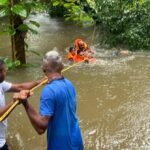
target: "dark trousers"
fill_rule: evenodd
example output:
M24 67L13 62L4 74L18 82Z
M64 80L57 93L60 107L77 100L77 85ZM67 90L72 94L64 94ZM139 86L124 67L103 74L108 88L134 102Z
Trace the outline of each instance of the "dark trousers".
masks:
M7 144L4 145L4 146L0 148L0 150L9 150Z

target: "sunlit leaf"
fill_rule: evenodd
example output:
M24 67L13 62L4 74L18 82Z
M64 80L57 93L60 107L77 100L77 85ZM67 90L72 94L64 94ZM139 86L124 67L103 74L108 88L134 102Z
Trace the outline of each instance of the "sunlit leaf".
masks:
M9 11L8 10L7 8L4 8L0 9L0 17L2 17L7 16Z
M54 3L53 1L53 6L57 6L61 3L59 1L55 1Z
M89 5L92 9L96 10L96 4L94 0L86 0Z
M21 64L19 60L16 60L14 63L16 68L17 67L21 65Z
M0 0L0 5L5 5L8 1L9 0Z
M67 8L67 7L71 7L71 3L65 3L63 6Z
M25 18L27 17L27 12L25 8L21 5L14 5L11 10L12 10L13 14L14 12L15 14Z

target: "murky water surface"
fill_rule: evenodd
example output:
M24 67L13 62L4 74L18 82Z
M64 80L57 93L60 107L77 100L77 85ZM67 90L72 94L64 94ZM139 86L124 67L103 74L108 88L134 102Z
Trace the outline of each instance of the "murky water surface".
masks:
M77 27L73 25L64 23L63 21L56 19L50 19L46 16L42 15L34 16L34 20L39 21L42 26L38 29L40 33L39 35L28 35L28 39L29 49L39 52L41 55L37 56L29 52L27 54L28 62L36 64L35 67L31 67L24 69L19 69L8 72L7 80L14 82L21 82L30 81L38 78L43 75L40 67L43 54L49 50L54 49L59 51L65 60L66 53L65 49L72 44L75 38L80 37L84 38L96 52L96 61L91 64L81 64L65 72L63 75L72 81L77 91L77 111L85 147L85 150L150 150L150 71L150 57L149 53L142 52L140 53L134 53L126 57L113 57L111 51L103 49L100 46L96 47L99 43L94 43L95 40L91 41L92 37L93 28L85 28ZM31 125L22 106L20 104L13 112L8 119L9 123L8 130L8 142L10 146L10 150L42 150L46 149L46 135L39 136L34 130ZM10 44L8 36L0 37L0 52L1 56L10 56ZM39 103L39 97L41 88L40 88L34 92L34 96L30 100L34 106L38 111ZM11 99L12 94L7 94L7 100Z

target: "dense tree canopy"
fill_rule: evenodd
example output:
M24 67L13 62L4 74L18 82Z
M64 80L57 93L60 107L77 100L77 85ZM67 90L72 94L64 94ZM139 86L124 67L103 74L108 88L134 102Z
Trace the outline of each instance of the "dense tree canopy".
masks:
M150 25L150 0L83 0L52 0L52 2L50 6L50 14L55 15L62 16L67 20L71 20L75 21L79 23L87 24L87 22L91 24L95 23L102 28L100 29L106 33L102 41L112 46L116 46L121 44L126 45L130 48L133 49L149 49L150 47L150 29L149 31Z

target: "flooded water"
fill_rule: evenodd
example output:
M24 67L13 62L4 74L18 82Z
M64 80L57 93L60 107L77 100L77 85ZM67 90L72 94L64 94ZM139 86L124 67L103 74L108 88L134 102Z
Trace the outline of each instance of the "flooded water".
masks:
M8 72L7 80L14 82L22 82L34 80L42 76L41 67L40 69L42 55L49 50L56 49L60 52L64 59L65 64L67 65L65 58L66 53L65 49L72 44L75 38L80 37L86 40L95 51L97 60L93 63L89 64L81 64L65 72L64 71L64 76L71 80L76 88L77 96L77 112L83 137L85 150L150 150L150 71L150 54L145 52L134 53L126 57L113 57L111 51L103 49L99 46L95 47L99 43L94 43L95 40L91 41L93 28L85 28L77 27L73 25L64 23L63 21L56 19L50 19L46 16L42 15L34 16L35 20L40 22L41 26L39 29L40 35L28 35L28 39L29 49L35 50L41 54L39 57L31 53L27 53L28 62L36 64L35 67L23 68ZM46 150L46 135L39 136L34 130L31 125L22 106L20 105L13 111L8 120L9 125L8 128L8 143L10 146L10 150ZM0 48L1 50L0 54L4 56L9 55L10 43L8 42L4 44L4 41L8 41L9 37L0 37ZM41 88L34 91L34 96L30 100L30 101L38 111L39 103L39 97ZM11 99L12 94L7 94L7 100Z

